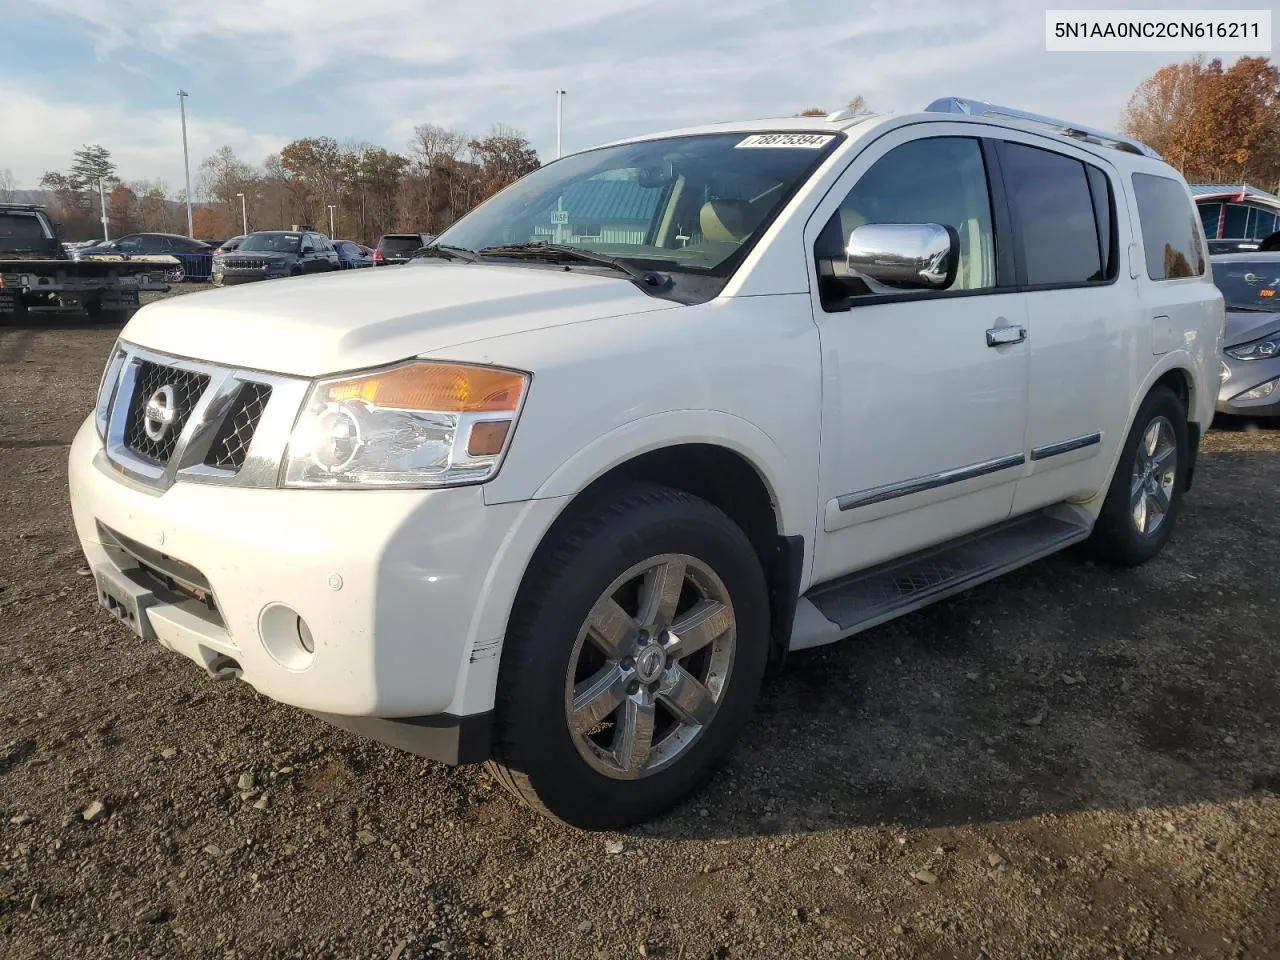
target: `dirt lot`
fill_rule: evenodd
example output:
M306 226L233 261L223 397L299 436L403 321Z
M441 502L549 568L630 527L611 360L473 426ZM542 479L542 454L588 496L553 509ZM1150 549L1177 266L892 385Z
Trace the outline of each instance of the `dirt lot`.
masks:
M64 466L68 443L90 403L113 331L71 324L52 329L0 328L0 760L0 955L7 957L670 958L959 957L1280 957L1280 690L1280 568L1273 556L1280 529L1280 430L1212 432L1172 548L1145 569L1118 573L1063 555L836 648L796 656L766 690L755 723L711 786L672 815L628 835L574 833L517 808L479 768L449 769L339 733L238 683L213 683L185 659L134 639L97 609L70 526Z

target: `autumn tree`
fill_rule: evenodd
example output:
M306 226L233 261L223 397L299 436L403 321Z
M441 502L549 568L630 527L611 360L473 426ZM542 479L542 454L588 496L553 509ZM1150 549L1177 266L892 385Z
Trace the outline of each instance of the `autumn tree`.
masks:
M864 115L872 112L868 106L866 99L863 95L859 94L851 98L846 104L846 108L852 111L854 115ZM818 107L810 107L800 112L797 116L806 117L825 117L830 112Z
M136 214L137 198L133 191L123 184L118 184L111 190L108 200L108 213L113 236L119 236L139 231Z
M471 140L469 146L481 171L482 198L490 196L529 173L539 168L540 162L533 147L521 131L502 124L496 124L486 137Z
M1252 181L1274 186L1280 181L1280 72L1266 57L1242 57L1226 69L1220 59L1209 60L1199 57L1190 62L1165 66L1138 86L1128 104L1122 120L1124 132L1150 146L1191 180Z
M343 181L343 156L337 141L333 137L323 136L296 140L286 145L280 152L280 162L289 179L290 193L295 214L299 215L300 221L316 226L327 221L327 204L337 203Z

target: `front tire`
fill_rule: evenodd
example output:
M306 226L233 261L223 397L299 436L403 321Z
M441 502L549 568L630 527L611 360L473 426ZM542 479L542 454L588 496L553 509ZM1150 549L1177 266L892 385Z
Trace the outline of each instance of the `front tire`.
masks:
M1137 566L1157 556L1170 537L1181 508L1188 451L1186 411L1182 401L1167 387L1156 387L1147 395L1140 408L1122 450L1102 509L1088 544L1091 551L1098 559L1120 566Z
M534 558L513 610L499 675L491 772L516 797L542 814L588 829L623 827L662 813L700 785L724 756L747 721L759 691L767 662L769 610L764 576L752 546L740 529L715 506L681 491L639 483L614 490L584 508Z

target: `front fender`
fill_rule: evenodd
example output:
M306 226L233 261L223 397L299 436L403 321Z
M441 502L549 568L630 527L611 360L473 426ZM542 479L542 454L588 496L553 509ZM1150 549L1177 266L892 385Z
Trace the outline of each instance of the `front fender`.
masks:
M681 410L657 413L622 424L587 444L554 470L536 489L533 499L559 498L576 494L617 466L655 450L687 444L704 444L722 447L738 454L754 467L764 483L779 515L782 534L812 536L812 503L808 502L808 519L806 524L802 465L788 466L786 458L776 442L758 426L738 416L716 410ZM814 490L807 490L811 501Z

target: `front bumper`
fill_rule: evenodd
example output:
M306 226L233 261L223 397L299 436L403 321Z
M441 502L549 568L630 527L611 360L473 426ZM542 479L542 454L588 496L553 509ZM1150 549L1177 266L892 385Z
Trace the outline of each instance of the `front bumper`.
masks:
M1215 410L1220 413L1252 417L1265 417L1280 416L1280 383L1268 397L1256 400L1238 400L1239 396L1267 382L1280 377L1280 357L1256 360L1238 360L1224 354L1222 360L1230 375L1221 383Z
M504 623L531 552L561 506L558 499L486 506L480 486L436 490L326 491L250 488L182 481L159 493L125 478L107 459L90 417L78 432L69 457L70 492L76 530L105 607L119 602L131 583L150 594L138 601L138 632L195 661L212 674L232 673L269 697L323 716L341 726L444 760L473 760L491 707ZM312 653L281 633L280 609L303 619L310 633ZM206 605L188 595L205 591L212 602Z

